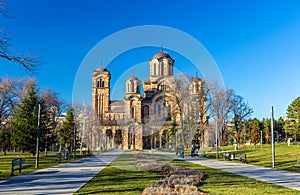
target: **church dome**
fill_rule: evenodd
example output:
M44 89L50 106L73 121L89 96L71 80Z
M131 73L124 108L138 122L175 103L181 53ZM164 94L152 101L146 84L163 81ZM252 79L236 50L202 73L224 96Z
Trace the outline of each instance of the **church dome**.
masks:
M139 80L136 76L132 75L133 76L131 76L126 80Z
M100 72L108 72L108 70L102 66L98 68L97 71Z
M156 59L167 58L171 58L170 55L162 51L158 52L157 53L153 55L152 59Z

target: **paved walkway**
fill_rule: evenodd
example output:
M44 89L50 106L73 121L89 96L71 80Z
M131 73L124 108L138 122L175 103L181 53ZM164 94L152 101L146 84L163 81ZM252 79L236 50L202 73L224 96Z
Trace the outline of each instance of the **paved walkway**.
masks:
M48 168L39 170L35 172L29 174L13 177L9 179L4 181L0 181L0 194L61 194L72 194L78 190L99 172L107 165L117 158L124 151L114 151L101 154L88 158L84 158L73 162L62 164Z
M290 188L295 189L300 191L300 173L296 173L292 172L273 169L246 164L235 163L233 162L221 161L212 159L202 158L192 158L189 156L184 158L185 161L216 169L247 177L266 182L279 185ZM177 158L176 154L170 153L156 151L155 153L167 156L173 158Z

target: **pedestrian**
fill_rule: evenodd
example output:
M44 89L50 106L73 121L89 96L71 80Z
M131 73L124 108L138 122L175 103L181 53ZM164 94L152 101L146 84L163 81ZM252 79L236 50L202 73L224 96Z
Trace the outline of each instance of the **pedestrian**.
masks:
M184 146L182 144L180 147L180 157L183 158L184 158Z
M191 157L194 158L195 156L195 149L196 149L194 145L192 145L191 150Z

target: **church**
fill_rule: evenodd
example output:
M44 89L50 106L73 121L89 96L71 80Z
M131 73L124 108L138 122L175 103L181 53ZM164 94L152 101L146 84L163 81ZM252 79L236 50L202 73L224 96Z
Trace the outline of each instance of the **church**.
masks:
M173 73L175 61L170 55L162 50L153 55L149 62L150 69L149 78L141 82L137 77L133 75L126 80L125 85L125 92L123 100L111 100L110 95L111 90L110 86L111 72L102 66L92 72L92 110L97 121L99 120L101 128L101 148L106 149L112 149L117 148L127 150L136 150L162 148L168 148L177 144L177 140L175 141L175 136L170 133L170 128L176 126L177 131L182 131L183 126L179 126L181 118L178 109L178 99L172 87L177 83ZM190 95L199 96L203 90L204 85L203 80L197 77L192 77L189 82L187 90Z

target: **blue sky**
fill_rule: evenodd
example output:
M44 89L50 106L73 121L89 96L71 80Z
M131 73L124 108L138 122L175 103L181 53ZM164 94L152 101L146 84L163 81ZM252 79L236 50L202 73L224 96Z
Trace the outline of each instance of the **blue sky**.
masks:
M276 117L283 116L290 102L300 95L300 35L300 1L296 0L280 1L195 1L162 1L154 0L150 1L92 0L63 1L55 0L30 0L24 1L10 0L12 19L1 18L0 23L13 37L13 45L17 52L30 51L40 56L44 63L36 78L41 88L50 88L58 92L61 98L68 102L72 102L72 92L74 79L78 68L86 55L99 41L112 34L126 28L143 25L162 25L178 29L191 35L204 45L216 62L222 74L226 87L234 89L236 93L244 97L254 110L253 117L261 118L270 116L270 106L274 106ZM130 53L120 56L115 62L127 64L140 62L140 60L147 62L161 45L156 48L151 48L137 51L138 55ZM13 77L30 76L19 66L0 60L1 66L0 76L9 76ZM121 74L119 71L111 74ZM116 78L111 79L115 82Z

